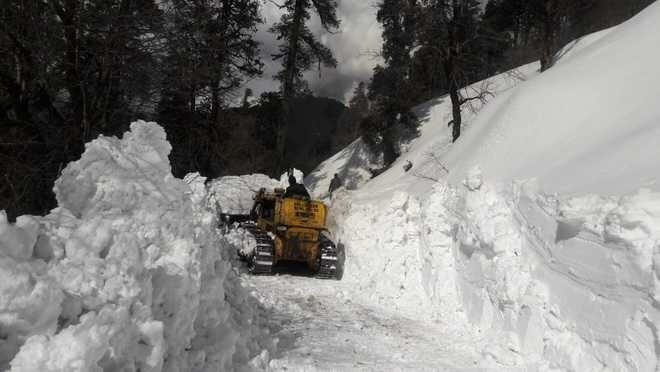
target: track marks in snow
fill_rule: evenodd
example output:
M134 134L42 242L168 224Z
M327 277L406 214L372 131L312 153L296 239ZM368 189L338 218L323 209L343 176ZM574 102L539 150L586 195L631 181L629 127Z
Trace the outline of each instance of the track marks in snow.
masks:
M454 341L438 325L400 316L390 310L362 303L347 284L337 281L318 280L314 278L286 275L253 277L243 274L243 281L253 288L255 297L264 305L262 310L270 325L271 336L278 338L278 349L269 365L272 371L347 370L373 371L394 370L451 370L468 368L476 365L479 356L470 351L471 345Z

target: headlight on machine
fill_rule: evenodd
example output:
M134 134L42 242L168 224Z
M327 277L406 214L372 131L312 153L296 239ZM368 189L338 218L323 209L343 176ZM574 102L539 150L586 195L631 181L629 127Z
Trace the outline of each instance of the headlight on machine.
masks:
M277 231L285 232L287 229L287 227L282 225L276 227Z

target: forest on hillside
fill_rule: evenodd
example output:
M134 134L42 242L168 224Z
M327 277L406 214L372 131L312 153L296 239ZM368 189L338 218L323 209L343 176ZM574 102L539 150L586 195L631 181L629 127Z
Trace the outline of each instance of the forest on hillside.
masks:
M333 99L315 96L304 79L304 71L338 66L334 54L309 27L313 19L319 21L324 31L331 34L343 30L337 12L338 0L276 0L282 17L269 28L281 44L273 58L280 63L280 89L255 96L244 84L264 74L255 33L262 22L263 0L52 0L34 1L6 0L0 12L0 205L12 219L19 214L42 214L56 205L51 187L65 165L81 156L85 143L101 135L121 135L135 118L154 120L164 127L173 149L170 156L174 174L180 177L193 170L209 177L257 172L274 175L293 165L307 171L361 135L375 152L382 154L385 167L398 157L400 142L416 136L417 122L410 108L433 97L448 94L454 107L451 122L454 140L461 136L461 112L474 100L487 101L490 95L487 87L471 93L460 89L464 86L531 61L540 60L542 70L551 68L557 51L568 41L627 20L653 1L649 0L490 0L484 5L475 0L379 0L376 4L377 19L382 27L383 47L378 53L383 62L374 68L370 81L356 82L352 98L346 105Z

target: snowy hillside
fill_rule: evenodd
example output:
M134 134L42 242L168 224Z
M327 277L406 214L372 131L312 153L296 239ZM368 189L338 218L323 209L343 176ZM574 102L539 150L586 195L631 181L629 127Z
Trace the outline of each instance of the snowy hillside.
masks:
M656 181L660 175L660 112L657 103L660 92L660 75L657 71L660 61L658 22L660 7L657 3L630 21L623 24L583 49L570 53L552 69L505 95L500 95L496 103L477 117L473 124L474 130L469 131L446 158L446 164L452 171L451 180L458 183L472 165L479 164L486 178L492 180L506 180L536 177L546 191L571 192L594 192L615 194L633 191L641 186L660 189Z
M660 4L655 3L635 18L615 28L586 37L568 46L556 67L540 75L535 64L489 79L497 96L475 114L468 112L464 134L455 145L450 145L448 98L442 97L416 108L422 122L421 134L388 171L367 182L357 191L342 191L333 196L332 207L336 235L347 251L344 281L357 298L415 319L424 319L441 324L448 337L474 345L481 368L580 371L657 371L660 366L659 334L660 312L660 193L656 182L660 174L660 107L655 103L660 96L659 49ZM335 169L358 171L345 164L351 153L333 157L316 169L311 186L318 197L323 195ZM402 169L407 160L414 164L408 173Z

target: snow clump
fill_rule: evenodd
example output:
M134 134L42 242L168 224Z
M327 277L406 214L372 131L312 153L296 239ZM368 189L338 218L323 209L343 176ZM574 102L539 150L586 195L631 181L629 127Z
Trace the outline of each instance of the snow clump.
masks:
M280 182L262 174L250 174L252 175L234 176L227 176L216 179L209 182L209 192L214 202L217 213L236 214L248 214L252 208L253 202L253 196L262 188L272 189L281 187Z
M13 371L72 371L139 370L144 371L231 370L263 358L268 337L260 333L251 299L240 285L224 251L230 244L218 233L215 214L208 208L210 202L204 185L205 179L197 174L189 175L185 182L172 176L168 157L171 147L162 128L156 124L137 121L121 139L102 136L87 144L81 159L67 165L54 187L59 206L44 217L20 216L15 224L8 224L5 212L0 213L0 369Z

